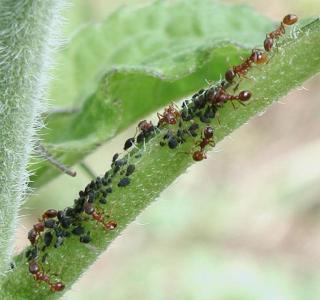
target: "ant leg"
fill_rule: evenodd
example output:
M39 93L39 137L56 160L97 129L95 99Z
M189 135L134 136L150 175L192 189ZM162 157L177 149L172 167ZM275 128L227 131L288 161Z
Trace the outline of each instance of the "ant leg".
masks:
M238 101L241 105L246 107L248 105L242 102L242 101Z
M220 126L221 126L220 117L219 116L219 112L216 112L216 118L219 125Z
M230 100L231 103L234 109L235 111L236 109L236 107L233 101L234 100Z
M240 84L240 83L239 81L233 89L233 92L236 92Z

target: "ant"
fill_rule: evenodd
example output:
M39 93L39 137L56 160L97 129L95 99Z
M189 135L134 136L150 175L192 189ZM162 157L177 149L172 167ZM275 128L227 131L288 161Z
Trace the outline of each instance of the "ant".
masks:
M91 215L94 220L103 225L106 230L112 230L116 228L117 227L117 223L115 221L111 221L105 222L104 217L103 215L97 212L90 202L86 202L84 205L84 210L86 214Z
M55 209L48 209L48 210L44 212L42 216L42 220L49 219L51 219L57 217L58 213Z
M159 119L158 126L158 127L163 124L167 124L174 125L178 122L177 121L181 116L179 109L176 105L172 104L168 106L170 107L165 108L164 112L163 114L157 113L158 119Z
M39 219L39 222L33 225L33 227L28 233L28 238L32 245L33 245L36 243L38 235L39 237L42 231L43 232L46 226L46 220L48 219L52 219L56 217L58 213L57 211L53 209L48 209L50 210L45 211L42 216L42 219Z
M150 136L155 130L155 126L152 123L152 121L143 120L138 123L137 129L141 131L137 137L136 140L137 143L140 143Z
M230 101L235 109L233 102L234 100L239 101L240 104L244 105L243 101L244 102L248 101L251 97L252 95L250 91L242 91L237 95L231 95L227 93L223 87L220 87L213 97L212 100L212 104L215 105L220 106L224 104L225 102Z
M262 64L266 62L267 61L267 57L265 53L260 50L256 49L253 49L251 55L243 62L239 65L238 66L234 66L225 73L225 78L227 82L232 83L235 77L238 76L245 76L249 70L252 66L252 64Z
M147 134L154 130L154 124L153 126L152 121L143 120L138 123L138 128L142 133Z
M40 271L40 268L37 262L33 260L29 262L29 271L33 276L36 281L42 281L48 284L51 290L54 292L62 291L64 289L65 285L62 282L58 281L60 282L51 283L50 280L49 276L44 273L45 272Z
M284 34L285 34L285 28L286 24L287 26L295 24L298 20L298 18L296 15L292 14L289 14L285 16L277 29L267 34L266 38L264 42L264 48L268 53L272 48L273 46L276 39L277 39Z
M212 127L208 126L206 127L205 127L203 131L202 140L196 144L198 145L196 146L200 146L200 150L195 151L192 156L194 161L200 161L207 158L207 157L204 151L206 146L210 144L213 148L215 145L215 143L213 139L214 131L214 130Z

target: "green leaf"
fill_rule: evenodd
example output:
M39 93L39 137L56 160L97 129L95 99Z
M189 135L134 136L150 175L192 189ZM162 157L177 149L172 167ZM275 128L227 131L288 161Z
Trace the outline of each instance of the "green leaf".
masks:
M239 62L239 56L248 54L249 49L259 44L267 31L272 29L272 23L245 6L232 6L215 3L209 0L201 1L191 1L179 1L175 4L159 1L152 5L137 9L127 8L117 11L102 24L85 28L76 35L58 59L58 66L51 94L56 105L73 105L80 108L80 112L68 115L54 115L48 118L48 124L43 133L44 142L49 150L59 159L67 164L72 165L82 159L98 145L110 139L122 130L152 112L172 101L178 99L206 86L206 80L218 80L229 64ZM45 162L41 162L32 179L34 186L41 186L59 173Z
M49 254L51 270L61 270L60 278L69 286L79 277L82 271L86 269L121 231L130 222L171 183L193 163L191 155L199 138L187 137L186 142L174 150L159 145L168 129L167 125L146 144L146 148L142 147L133 151L130 156L130 163L136 164L136 170L131 177L131 184L125 188L117 187L118 182L122 176L118 174L113 177L113 192L108 199L108 204L102 208L96 201L95 206L102 210L106 216L109 212L112 218L118 222L118 228L114 231L107 232L92 221L84 222L86 229L91 231L93 241L88 247L79 243L78 238L72 237L66 239L64 246L57 249L51 247L46 250ZM298 30L295 34L287 35L277 43L277 48L270 55L269 64L254 67L248 74L249 79L244 79L240 82L239 90L249 89L253 95L246 107L238 106L235 110L229 102L219 110L221 126L214 118L211 125L215 127L215 141L219 141L252 117L264 111L270 104L286 94L292 89L300 85L307 79L320 72L320 18ZM0 294L2 299L57 299L61 294L50 292L44 284L37 288L27 269L26 260L22 254L16 257L16 269L8 275ZM191 122L183 122L182 126L187 129ZM170 126L170 130L177 130L178 125ZM196 117L193 122L201 123ZM232 92L233 86L227 91ZM135 156L139 150L140 156ZM16 286L20 286L17 292ZM206 125L202 124L202 128Z

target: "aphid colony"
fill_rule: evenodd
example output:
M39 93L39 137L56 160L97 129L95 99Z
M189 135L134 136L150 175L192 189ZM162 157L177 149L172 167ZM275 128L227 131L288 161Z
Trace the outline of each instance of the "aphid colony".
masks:
M232 85L236 77L243 78L253 66L263 64L268 61L268 55L278 39L285 33L285 26L295 24L298 18L294 15L288 14L277 29L267 35L264 44L265 51L258 49L253 49L249 57L240 64L229 69L225 74L225 79L217 86L202 90L192 96L190 100L184 100L181 109L173 103L165 108L163 113L157 113L158 124L154 125L151 121L143 120L138 123L136 134L125 141L123 149L127 151L134 149L142 149L141 144L145 144L149 139L160 132L164 128L168 129L162 137L160 145L175 149L189 138L197 137L201 128L201 123L205 125L200 134L201 138L195 141L192 157L193 161L200 161L206 158L206 152L207 146L215 147L214 130L210 125L212 119L216 118L219 109L227 103L235 101L243 105L252 97L251 91L241 91L235 95L230 94L225 90ZM74 205L63 210L50 209L44 212L42 216L28 233L28 238L31 245L26 252L28 262L29 272L37 282L44 282L53 292L62 291L65 286L60 280L53 280L50 271L46 272L44 266L49 255L46 251L49 247L58 248L63 246L65 240L72 236L79 236L79 243L91 243L90 232L85 229L87 222L96 222L106 232L113 230L117 227L117 222L103 213L103 206L108 204L108 196L112 193L114 188L124 188L131 184L130 176L136 171L136 165L129 163L130 155L120 158L117 152L112 159L111 170L105 173L102 178L98 177L87 185L84 190L79 192L79 197L74 201ZM114 185L114 181L117 174L121 177ZM140 151L136 151L136 159L141 155Z
M45 283L51 290L55 292L64 290L65 284L60 280L52 278L51 272L45 270L45 266L49 257L48 248L59 248L64 245L64 241L72 236L78 236L80 243L86 244L91 242L90 232L86 230L86 226L87 222L95 222L101 228L107 232L115 229L118 225L116 221L111 219L110 216L103 213L103 206L107 204L109 195L113 192L112 182L119 172L121 179L115 183L120 188L127 186L130 182L130 177L135 171L135 165L129 164L127 160L123 159L119 159L119 155L115 154L113 158L110 171L106 172L102 178L98 177L87 185L84 190L79 192L79 197L74 201L74 205L63 210L50 209L44 212L39 220L28 232L28 238L31 245L26 252L26 257L28 261L29 272L37 282Z

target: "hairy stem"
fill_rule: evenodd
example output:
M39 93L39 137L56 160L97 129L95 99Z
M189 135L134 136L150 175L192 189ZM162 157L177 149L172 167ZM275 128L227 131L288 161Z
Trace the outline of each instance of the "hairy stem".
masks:
M50 57L56 41L55 31L58 24L58 16L63 0L0 0L0 127L0 235L1 239L0 248L0 275L8 269L10 258L12 254L15 232L18 221L18 212L26 192L26 184L28 176L26 169L30 154L33 146L32 141L36 131L41 125L39 117L45 108L44 93L47 81L47 72L50 65Z

